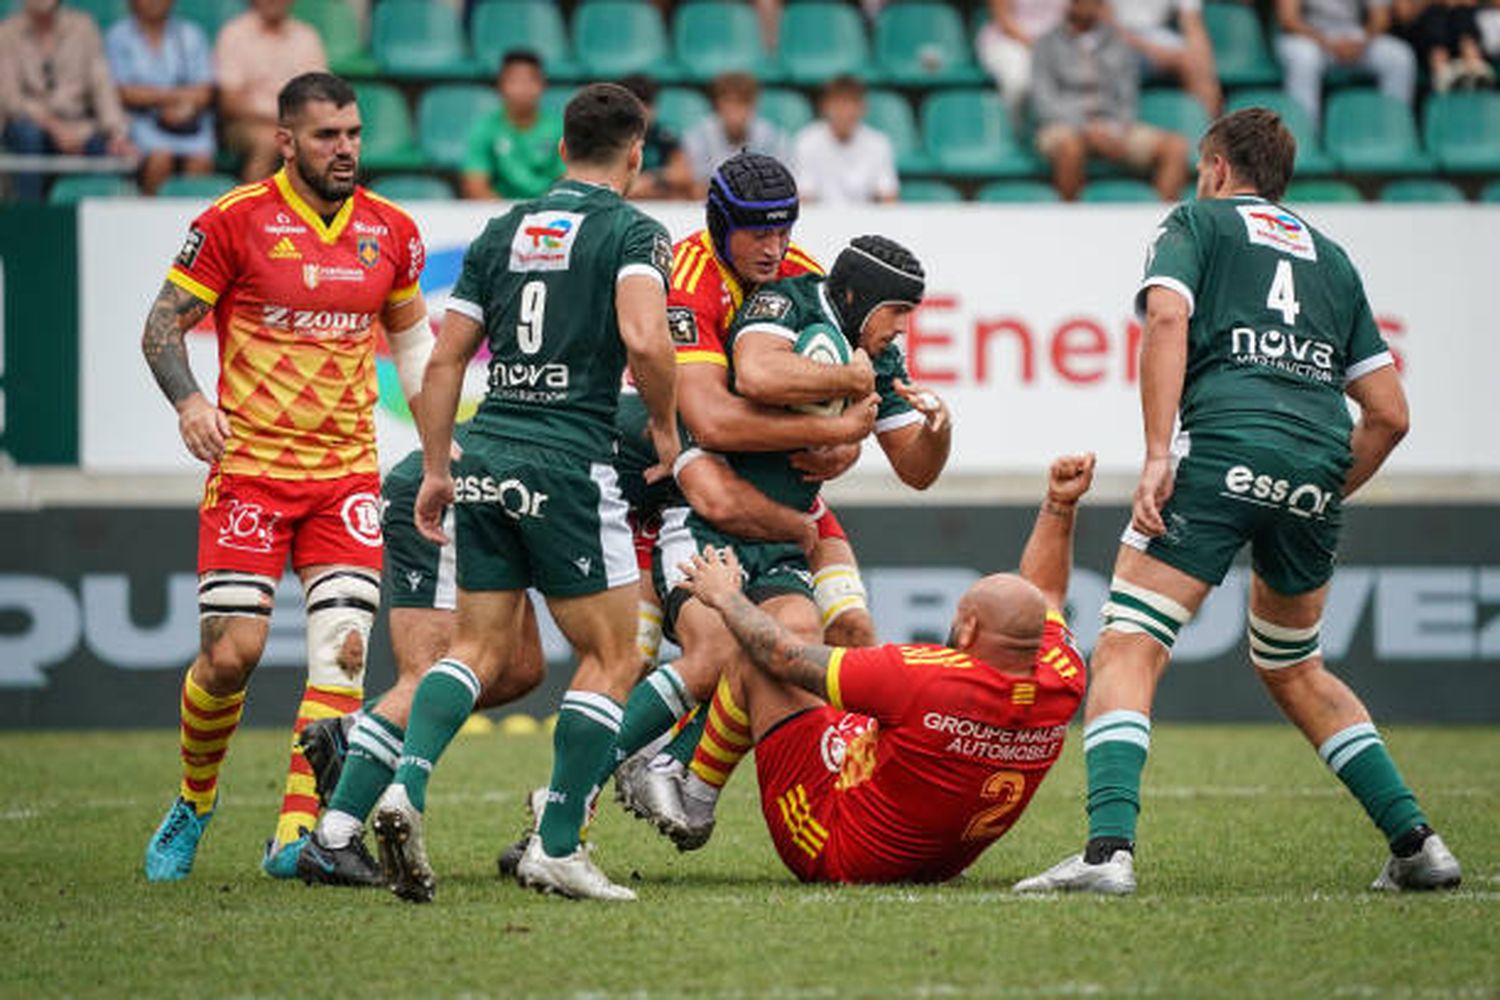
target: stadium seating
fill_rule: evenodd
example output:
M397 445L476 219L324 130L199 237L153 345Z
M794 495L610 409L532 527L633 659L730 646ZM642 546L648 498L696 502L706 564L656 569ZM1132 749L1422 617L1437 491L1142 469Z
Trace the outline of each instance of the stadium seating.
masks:
M89 14L95 19L101 31L105 31L116 21L128 15L128 0L69 0L68 6Z
M673 87L664 89L658 94L655 105L656 118L664 125L680 136L692 128L699 121L712 113L710 102L700 91Z
M674 80L679 74L671 59L666 32L659 14L654 6L634 0L592 0L577 7L573 21L573 36L576 53L586 76L591 79L613 79L633 73L648 73L659 80Z
M308 22L320 32L332 71L349 76L373 76L380 67L367 48L358 16L346 0L297 0L293 8L293 15Z
M475 61L481 74L495 72L505 51L518 48L529 49L540 55L549 78L566 80L580 78L581 68L573 57L566 27L557 5L529 0L481 0L472 13L471 40Z
M1489 92L1438 94L1429 99L1425 112L1424 133L1427 149L1437 160L1442 170L1451 173L1500 173L1500 94Z
M1055 203L1060 201L1060 196L1054 187L1044 182L1019 180L1021 181L1000 181L987 184L978 191L977 200L981 202L994 203Z
M1184 92L1177 90L1149 90L1141 95L1138 114L1141 121L1184 136L1189 144L1188 158L1195 162L1197 157L1197 143L1207 129L1209 122L1206 111L1198 101Z
M1358 189L1348 182L1337 180L1293 180L1281 202L1288 204L1317 203L1358 203L1364 200Z
M910 203L947 203L964 201L962 195L957 188L945 182L933 180L902 181L900 189L900 201Z
M1313 125L1300 105L1281 90L1256 89L1237 92L1226 101L1226 110L1233 111L1255 106L1265 107L1278 113L1297 141L1296 172L1299 177L1332 173L1336 165L1324 150Z
M1370 174L1391 173L1420 174L1432 171L1432 161L1420 148L1411 110L1397 100L1372 90L1348 90L1335 93L1327 100L1325 112L1325 139L1328 151L1345 172Z
M838 74L850 73L869 76L869 47L858 9L850 5L825 1L789 4L782 16L779 57L782 73L790 83L815 86Z
M1225 88L1274 84L1280 80L1279 68L1271 55L1259 20L1253 7L1232 2L1211 2L1203 6L1204 25L1211 41L1220 82Z
M906 1L884 7L876 19L874 41L876 62L882 75L892 82L903 85L924 85L948 83L978 83L984 81L984 74L973 62L971 45L958 12L949 4Z
M423 77L467 76L475 73L476 65L467 57L465 37L456 9L444 3L432 3L425 0L382 0L373 8L371 35L372 51L383 72L396 76Z
M721 0L703 0L680 7L674 19L673 36L676 58L687 79L704 83L720 73L734 71L752 72L764 80L773 75L773 67L763 52L756 15L749 5Z
M354 85L359 100L364 128L361 160L368 169L377 170L408 169L423 167L424 157L415 143L409 109L400 91L390 84L358 81Z
M1393 181L1385 185L1380 194L1380 201L1392 203L1463 203L1467 200L1460 189L1448 182L1431 178L1418 178Z
M931 95L924 102L921 115L922 131L927 150L941 171L955 176L978 177L1021 177L1040 173L1045 167L1029 148L1020 145L1012 131L1010 116L994 91L977 89L942 91Z
M238 182L236 178L227 174L213 173L204 175L175 175L167 179L157 191L158 197L209 200L215 199L235 186Z
M131 197L139 194L138 185L131 179L114 175L91 175L84 174L63 176L54 181L48 195L48 202L52 204L71 204L85 198L102 198Z
M467 150L469 130L475 122L499 108L500 98L493 88L475 84L447 84L429 87L422 93L417 106L417 135L421 151L429 163L447 169L460 168Z
M455 192L449 182L442 178L418 174L391 174L380 178L371 185L373 190L379 195L399 203L414 201L449 200L455 198Z
M176 0L172 10L173 16L192 21L202 28L211 44L224 23L245 11L246 7L244 0Z
M1089 181L1083 190L1079 200L1086 203L1145 203L1156 202L1160 200L1156 191L1144 181L1128 178L1115 178Z
M541 109L544 114L551 114L561 117L567 103L577 91L577 87L571 85L547 86L541 101Z
M873 90L867 93L867 108L866 123L882 132L890 139L895 153L898 170L902 172L921 173L930 169L931 161L924 149L910 104L899 94L890 91Z
M759 114L778 126L790 137L814 118L814 112L810 101L798 91L779 88L771 88L761 91L758 104Z

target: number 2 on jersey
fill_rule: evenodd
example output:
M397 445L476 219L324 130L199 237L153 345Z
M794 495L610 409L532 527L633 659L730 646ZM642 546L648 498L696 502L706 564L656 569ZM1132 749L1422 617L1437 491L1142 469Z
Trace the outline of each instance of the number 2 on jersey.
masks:
M1289 326L1294 325L1301 308L1296 298L1291 261L1283 258L1277 261L1277 266L1266 301L1267 308L1281 313L1283 323Z
M993 840L1006 830L1006 818L1019 806L1026 787L1026 777L1021 772L1009 769L996 771L987 778L979 795L986 800L996 800L996 804L976 812L969 821L962 835L964 841Z
M523 354L531 355L537 353L542 346L543 326L546 303L547 286L542 280L531 280L524 285L521 292L519 314L520 322L517 327L518 346Z

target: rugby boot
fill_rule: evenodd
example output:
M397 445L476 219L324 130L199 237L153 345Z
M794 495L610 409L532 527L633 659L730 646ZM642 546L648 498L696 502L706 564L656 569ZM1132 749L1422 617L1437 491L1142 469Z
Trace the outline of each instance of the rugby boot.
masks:
M1087 864L1082 854L1071 856L1041 874L1024 879L1015 884L1013 891L1018 893L1083 892L1107 895L1129 895L1135 893L1136 885L1133 869L1133 853L1125 850L1116 850L1107 861L1097 864Z
M575 851L565 856L555 858L544 853L540 836L531 836L517 867L516 878L521 885L543 893L557 894L572 899L587 899L609 901L634 901L637 895L629 888L615 884L592 862L590 845L581 843Z
M636 755L621 763L615 773L615 797L627 812L649 823L659 832L675 840L689 827L680 786L681 764L670 757L660 755L661 764L645 759L643 755Z
M213 815L213 810L200 816L191 804L179 796L168 811L148 843L145 854L144 869L147 881L174 881L186 878L193 866L200 840Z
M497 868L500 878L516 878L518 865L531 840L535 838L539 825L541 812L544 805L547 788L533 789L527 798L528 823L526 829L518 839L503 850L497 857Z
M264 874L274 879L289 880L297 877L298 857L310 837L305 827L300 827L298 838L285 844L278 848L274 837L266 841L261 867Z
M396 895L412 902L429 902L434 898L436 881L425 851L421 812L413 806L403 785L393 783L385 791L375 808L372 825L377 841L384 878Z
M308 886L316 884L361 887L382 887L387 885L382 869L370 854L361 836L355 836L346 844L340 847L331 847L323 843L315 831L305 842L297 858L296 873Z
M675 779L680 790L680 801L682 805L682 821L680 826L665 831L679 851L685 852L698 850L707 844L714 830L716 822L715 813L717 796L710 799L697 797L694 793L688 776L679 773Z
M1429 833L1416 853L1406 857L1391 856L1380 874L1370 887L1375 890L1388 891L1420 891L1457 888L1461 881L1461 871L1459 863L1437 833Z
M358 713L350 713L339 717L314 720L307 723L298 737L298 742L313 773L320 806L325 809L338 783L348 748L348 736L357 721Z

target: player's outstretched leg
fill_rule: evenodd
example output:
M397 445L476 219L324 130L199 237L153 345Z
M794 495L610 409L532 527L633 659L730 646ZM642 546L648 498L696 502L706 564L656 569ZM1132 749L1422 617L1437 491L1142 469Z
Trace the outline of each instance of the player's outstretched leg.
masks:
M327 807L297 859L297 876L309 884L372 886L387 884L385 875L366 849L362 836L364 822L395 775L405 734L404 728L384 717L379 706L359 714L347 738L347 756L342 765L339 782L328 797Z

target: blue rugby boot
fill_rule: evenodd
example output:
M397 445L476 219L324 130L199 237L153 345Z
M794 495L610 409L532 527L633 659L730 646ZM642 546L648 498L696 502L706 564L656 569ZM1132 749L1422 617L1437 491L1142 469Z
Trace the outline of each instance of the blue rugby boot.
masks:
M179 796L168 811L148 843L145 854L144 869L148 881L157 882L183 880L191 872L200 840L213 814L213 810L200 816L192 805Z
M298 838L283 845L277 850L274 838L267 840L261 867L263 873L272 878L286 880L298 878L298 858L309 839L309 832L304 828L300 828Z

